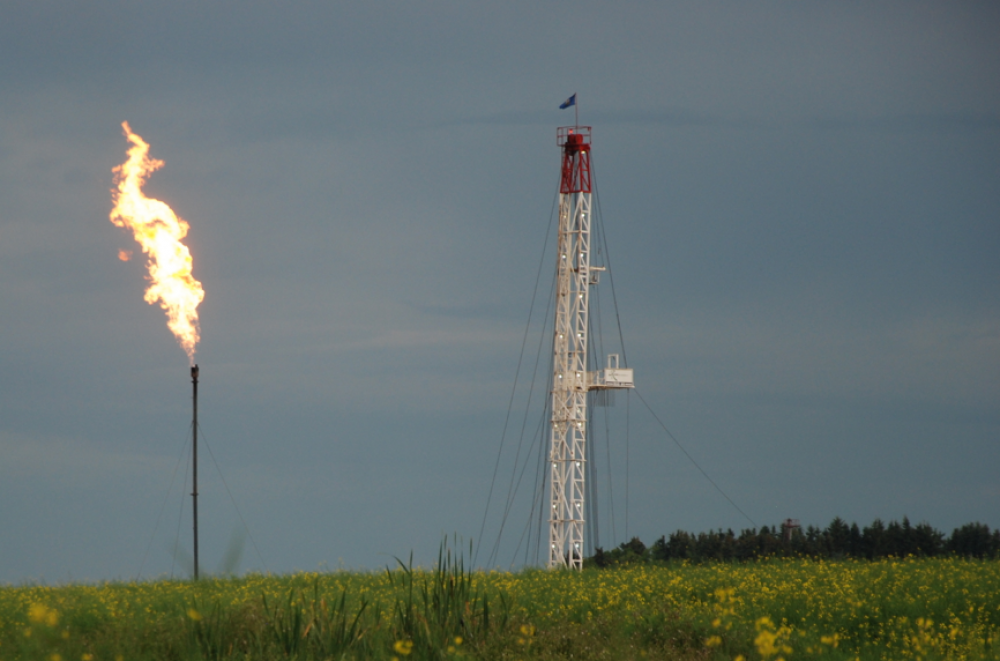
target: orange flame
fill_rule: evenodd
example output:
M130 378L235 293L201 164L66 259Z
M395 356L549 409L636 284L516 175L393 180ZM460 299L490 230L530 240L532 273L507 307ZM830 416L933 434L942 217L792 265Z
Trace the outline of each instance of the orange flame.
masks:
M131 145L127 152L129 160L113 169L118 190L112 190L113 209L109 218L116 226L131 229L136 240L148 257L147 263L149 284L144 297L149 304L158 302L168 315L168 325L193 364L196 345L200 338L197 308L204 298L204 291L200 283L192 277L192 260L189 249L179 241L186 236L189 226L187 222L177 217L165 202L145 197L141 189L150 174L164 165L164 161L148 158L149 146L140 136L132 132L127 122L122 122L124 133Z

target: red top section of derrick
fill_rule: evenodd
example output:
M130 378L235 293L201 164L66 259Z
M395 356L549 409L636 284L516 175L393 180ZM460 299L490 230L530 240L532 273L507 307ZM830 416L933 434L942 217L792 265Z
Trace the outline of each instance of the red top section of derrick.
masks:
M563 151L560 193L591 192L590 142L591 134L591 127L576 126L572 127L561 127L557 129L557 143Z

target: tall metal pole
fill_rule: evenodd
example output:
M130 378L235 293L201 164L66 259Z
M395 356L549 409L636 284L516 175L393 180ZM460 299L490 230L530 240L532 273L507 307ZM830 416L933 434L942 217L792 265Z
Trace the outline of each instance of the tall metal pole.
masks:
M198 581L199 575L198 526L198 513L197 500L198 496L197 479L197 442L198 420L198 387L199 367L195 364L191 369L191 373L193 388L192 456L193 460L192 466L193 486L192 496L193 500L193 561L194 579Z

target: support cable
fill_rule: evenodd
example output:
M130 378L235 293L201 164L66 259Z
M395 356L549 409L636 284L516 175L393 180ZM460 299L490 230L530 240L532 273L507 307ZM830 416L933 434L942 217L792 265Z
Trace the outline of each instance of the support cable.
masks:
M168 489L155 522L153 530L145 552L142 558L135 580L137 581L141 575L161 520L170 496L175 479L180 466L186 455L185 449L187 448L187 436L186 434L181 446L181 452L178 457L178 460L169 483Z
M545 308L545 319L539 339L534 366L520 432L507 499L500 526L488 564L492 565L498 558L501 537L506 523L512 509L515 498L520 485L521 480L519 476L515 486L514 482L521 449L525 436L527 422L530 411L530 402L538 375L538 369L540 365L545 336L545 331L548 327L547 318L552 305L555 274L553 274L553 285L550 289L550 295ZM547 401L542 414L540 425L544 424L545 414L549 411ZM551 376L547 382L551 388ZM529 458L526 455L525 467Z
M538 492L538 506L539 516L538 516L534 564L538 565L541 561L540 553L542 546L542 537L543 525L547 511L545 496L547 486L549 486L549 477L548 473L545 469L547 462L545 455L544 445L539 455L539 469L541 473L541 481ZM551 415L551 409L547 403L546 410L546 416Z
M528 464L532 452L537 445L541 453L543 451L542 444L538 442L543 440L545 423L545 412L543 412L536 430L535 440L532 443L517 479L517 489L519 489L523 476ZM531 519L530 516L528 522L523 531L512 556L511 568L516 561L516 557L527 533L530 528ZM498 549L495 548L490 564L495 562ZM534 502L532 502L532 512L534 508Z
M701 467L681 444L660 419L645 400L637 389L635 389L637 396L649 412L668 436L697 469L715 489L719 493L742 515L756 528L757 524L729 497Z
M600 229L601 241L604 246L604 257L606 261L606 269L609 276L609 281L611 289L614 308L622 350L622 357L623 365L627 367L628 363L624 340L624 336L622 331L621 322L614 281L609 248L608 247L603 220L603 213L600 201L600 197L596 183L596 172L592 162L591 167L594 184L594 195L596 202L598 213L597 215L600 222L596 223Z
M472 563L474 567L478 556L478 550L481 545L503 449L508 425L516 392L520 370L529 331L546 251L552 225L552 220L558 196L554 195L553 201L547 230L539 263L529 312L516 369L514 381L502 430L500 444L498 450L484 514L479 533L479 542L476 546L473 555Z
M594 226L597 231L596 242L597 254L603 258L605 269L608 274L612 292L619 343L622 349L622 364L627 365L622 327L614 288L613 275L610 258L610 250L608 246L600 202L599 189L592 164L592 175L594 183L594 194L597 204L597 213L593 215ZM610 448L611 443L609 415L606 409L610 404L615 394L611 391L604 391L606 399L604 416L605 428L605 439L607 460L608 498L608 507L612 536L612 545L617 536L617 529L615 515L612 474L613 470ZM593 297L595 304L592 315L597 318L597 332L599 352L602 359L606 356L603 340L603 324L600 300L600 289L595 289ZM602 364L596 364L595 369L600 369Z
M539 502L543 494L539 490L539 477L545 484L544 471L544 430L541 426L538 432L539 448L537 455L538 459L532 492L532 497L527 525L527 541L525 545L525 550L523 564L527 566L528 560L528 555L532 546L531 539L532 541L531 527L534 523L535 517L535 509ZM547 404L542 413L542 421L548 419L549 415L548 405ZM536 562L537 560L537 547L540 543L540 530L539 533L539 539L535 539L536 553ZM543 512L539 512L540 518Z
M524 441L530 409L530 404L537 378L547 325L547 319L552 303L552 289L550 289L550 295L546 305L545 314L546 321L543 325L539 340L535 361L524 413L522 420L514 462L514 468L508 490L507 500L501 522L500 530L497 537L489 565L496 561L499 549L500 538L520 486L521 478L517 478L516 486L514 482L522 446ZM525 467L529 458L526 455ZM540 424L544 423L544 419Z
M587 440L586 483L587 494L586 507L586 528L591 554L594 547L600 544L599 512L596 481L596 436L593 423L588 419ZM596 406L588 406L588 412L593 411L593 413L588 413L588 418L591 414L596 417ZM589 399L595 400L592 394Z
M629 450L630 404L630 392L626 389L626 424L625 447L625 465L626 463L625 478L625 541L629 540L628 530L629 518L629 498L630 492L629 488L630 464Z
M174 545L171 555L172 559L170 574L170 578L173 578L174 567L177 563L177 556L179 552L179 538L181 525L183 517L184 505L184 494L186 490L188 471L185 470L181 493L180 508ZM191 453L190 450L192 446L185 444L188 449L184 456L185 464L187 464L187 460Z
M609 416L606 408L604 412L605 432L605 441L607 457L608 502L611 526L612 538L612 545L617 537L613 491L612 470L612 456L610 450L610 435Z
M617 537L613 494L612 463L610 448L611 441L608 408L614 396L613 391L604 391L605 402L604 413L605 440L607 460L608 500L608 509L612 535L612 545ZM606 355L604 351L602 327L600 309L600 299L599 290L595 290L594 300L596 301L597 332L600 354L602 358ZM595 370L600 370L602 364L595 364ZM596 445L594 454L596 458Z
M512 562L512 567L516 560L516 556L520 548L521 542L527 532L527 541L525 545L525 550L523 563L527 565L532 540L531 528L535 520L535 508L538 504L544 490L545 479L544 468L545 463L544 459L545 449L544 422L550 418L549 403L547 399L541 415L537 431L536 441L538 445L537 462L533 488L531 492L532 496L526 528L515 550ZM536 548L540 543L541 530L539 526L538 540L536 539ZM542 481L542 491L539 490L539 477ZM530 450L526 461L530 460ZM539 517L544 514L540 510ZM536 563L537 561L537 547L536 549Z
M592 391L588 393L587 412L586 447L585 455L586 463L586 474L585 529L590 546L591 553L593 553L593 548L600 545L599 507L597 481L597 434L598 398L605 394L600 391ZM588 325L588 334L587 371L595 371L599 369L596 354L603 353L603 345L599 330L596 334L597 340L595 345L594 318L599 315L599 301L596 305L592 304L598 297L596 287L591 298L591 303L587 321ZM597 326L600 330L599 317Z
M542 430L545 420L544 411L538 425L537 433L529 448L524 461L519 472L517 470L517 466L514 467L514 472L517 474L516 485L514 489L515 494L519 489L525 472L531 457L531 455L541 437ZM492 565L498 560L499 546L499 538L491 554L488 564ZM522 531L522 535L514 552L511 565L515 562L517 553L524 538L524 534ZM505 523L510 509L509 504L504 516Z
M202 434L201 439L207 449L225 489L228 494L240 521L260 561L265 573L269 573L266 565L260 553L253 537L244 519L223 475L220 467L202 430ZM201 430L200 424L197 429Z

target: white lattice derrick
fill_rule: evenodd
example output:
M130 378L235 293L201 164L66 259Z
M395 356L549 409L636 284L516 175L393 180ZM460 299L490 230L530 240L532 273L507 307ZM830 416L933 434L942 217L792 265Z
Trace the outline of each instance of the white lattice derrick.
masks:
M586 474L587 392L599 389L633 388L632 370L619 367L617 355L609 356L606 370L587 371L589 287L597 283L603 267L591 267L591 198L590 127L561 127L557 133L557 142L563 150L559 205L559 225L557 243L556 307L553 340L552 410L550 452L550 511L549 566L581 569L584 551Z
M550 567L563 566L579 569L582 565L584 520L584 476L586 437L586 393L589 385L586 367L588 305L589 227L581 222L579 195L560 195L558 252L557 302L553 348L552 435L550 455L551 469Z

